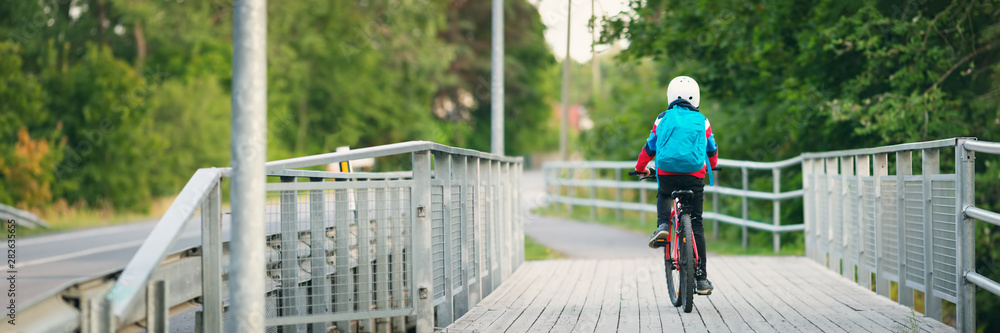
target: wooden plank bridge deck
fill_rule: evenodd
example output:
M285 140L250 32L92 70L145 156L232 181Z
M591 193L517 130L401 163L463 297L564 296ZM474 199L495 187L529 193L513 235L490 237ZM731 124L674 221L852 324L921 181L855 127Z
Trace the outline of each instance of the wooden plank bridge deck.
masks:
M670 304L667 293L662 260L652 258L630 259L574 259L525 262L508 280L464 316L442 331L449 332L793 332L911 332L914 324L922 332L954 332L953 328L919 314L911 315L910 309L864 289L803 257L755 256L714 256L709 260L709 278L716 288L711 296L696 296L694 312L686 314Z

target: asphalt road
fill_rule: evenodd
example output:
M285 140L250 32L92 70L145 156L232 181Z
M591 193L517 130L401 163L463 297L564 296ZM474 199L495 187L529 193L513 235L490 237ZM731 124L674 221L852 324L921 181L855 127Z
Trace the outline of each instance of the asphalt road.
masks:
M20 306L26 306L38 297L63 288L74 281L107 273L124 267L149 235L158 220L148 220L128 224L82 230L17 239L17 293L16 300ZM200 233L200 217L194 217L188 224L172 248L172 252L201 244ZM223 224L224 237L228 238L228 214L225 214Z

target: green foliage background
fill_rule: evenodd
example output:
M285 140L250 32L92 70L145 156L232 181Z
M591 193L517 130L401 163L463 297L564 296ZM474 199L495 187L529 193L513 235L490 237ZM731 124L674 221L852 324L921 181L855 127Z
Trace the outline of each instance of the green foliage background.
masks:
M196 168L229 165L232 34L233 1L46 0L42 1L6 1L0 9L0 159L10 172L0 173L0 202L42 211L57 201L128 210L145 210L153 198L176 194ZM327 152L339 146L363 147L412 140L425 140L489 151L490 3L486 1L443 0L269 1L268 16L268 160ZM552 139L545 138L550 110L548 97L555 60L541 36L544 29L537 10L525 0L506 1L506 145L508 155L551 148ZM19 130L27 130L31 142L46 143L49 150L16 151ZM456 107L434 109L441 101L457 101L460 96L471 96L471 103L450 103ZM38 188L48 188L52 194L43 200L35 200ZM23 170L45 169L44 173L28 175ZM19 179L30 179L29 185L17 186ZM381 166L394 167L392 160Z

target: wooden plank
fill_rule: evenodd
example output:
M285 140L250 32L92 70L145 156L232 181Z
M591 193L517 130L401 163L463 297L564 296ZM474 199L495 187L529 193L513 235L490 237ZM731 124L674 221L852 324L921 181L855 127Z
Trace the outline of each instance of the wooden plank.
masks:
M655 259L658 265L652 266L651 273L655 303L659 311L660 319L660 324L664 331L673 331L671 332L683 331L684 328L681 319L682 311L671 303L669 293L667 286L665 268L662 257Z
M613 260L609 266L610 273L608 281L608 286L603 296L600 314L597 323L595 332L611 332L617 329L620 312L622 283L623 279L623 265L621 260Z
M525 332L535 323L539 321L542 314L550 306L561 311L562 305L557 303L556 298L561 298L564 304L569 292L573 289L574 280L580 275L582 263L578 260L570 260L568 269L561 270L553 272L549 277L548 284L542 291L524 310L506 330L512 332ZM555 323L555 317L550 322ZM541 283L545 281L539 281L536 283Z
M762 268L763 271L768 272L775 282L786 286L784 290L795 296L818 314L828 319L839 327L850 332L867 331L878 331L884 328L858 314L852 309L828 297L816 297L826 295L814 289L821 286L826 287L830 285L846 282L838 276L832 279L815 281L796 281L788 278L790 272L802 269L800 265L788 264L794 258L772 258L748 257L746 262ZM781 274L776 271L777 267L781 268Z
M715 289L712 295L706 296L701 300L696 299L696 305L708 303L716 310L729 331L736 332L742 332L757 331L745 321L743 316L736 309L726 294L732 290L726 290L721 287L726 284L722 284L716 284ZM709 266L709 276L713 276L713 273L717 273L719 265Z
M818 291L833 298L849 307L857 309L860 314L868 316L874 321L882 323L884 328L888 322L891 330L897 331L899 327L908 326L910 317L909 309L876 294L865 288L856 286L850 283L845 284L839 283L831 283ZM802 263L803 269L793 271L794 275L806 281L829 278L833 272L817 269L810 263ZM917 314L917 318L920 323L920 331L927 332L954 331L954 328L928 317Z
M753 332L789 332L798 330L765 302L759 301L761 305L756 308L749 303L746 295L754 292L747 289L746 283L741 283L725 264L719 266L719 261L713 258L715 262L710 267L709 276L715 276L713 283L717 291L713 291L713 296L725 298L736 314ZM770 322L758 308L765 309L772 316ZM737 318L731 314L723 313L723 318ZM734 331L741 332L745 330L734 328Z
M553 288L561 281L557 279L552 278L553 274L564 271L568 268L570 261L564 260L560 260L550 264L545 265L544 273L520 295L515 298L509 297L505 298L501 303L509 304L506 310L490 323L480 320L479 323L484 323L488 325L478 330L486 332L504 332L525 310L544 289ZM476 329L476 327L470 327L470 329Z
M701 318L704 324L709 332L732 332L713 304L708 298L709 296L696 295L694 296L695 310L692 314L697 313Z
M503 307L498 306L498 302L506 298L508 294L515 293L520 294L531 284L535 282L535 279L541 276L539 272L544 270L544 262L526 262L517 271L505 285L504 283L504 288L498 289L482 300L465 315L447 328L459 330L464 330L479 321L486 313L490 312L492 307L500 307L497 309L493 309L492 311L502 311Z
M662 261L658 259L640 260L637 264L636 282L637 280L637 296L639 309L639 332L661 332L665 331L661 324L660 312L656 303L656 297L653 286L655 273L660 272L657 276L663 276L662 264L657 265ZM665 280L661 283L665 284Z
M620 294L620 306L617 329L621 332L638 332L641 318L639 310L639 302L637 293L636 280L638 268L637 260L634 259L623 262L621 291Z
M592 260L579 260L574 263L578 265L576 273L571 273L563 286L570 286L569 289L561 288L556 297L552 302L542 313L537 320L528 330L528 332L545 332L556 331L556 326L562 323L561 327L568 329L575 324L586 298L588 291L591 286L597 271L597 262Z
M819 330L825 332L840 332L845 331L826 318L816 313L812 308L784 290L785 286L773 282L773 276L762 271L769 272L770 268L750 265L745 264L745 260L733 260L728 263L733 270L741 273L744 279L749 279L749 283L753 289L759 289L759 294L764 302L770 304L784 316L798 322L797 326L808 326L801 322L806 321L815 327L803 330Z
M604 292L608 288L610 271L610 264L613 260L598 260L597 267L598 274L592 288L587 296L586 301L576 322L572 329L573 332L594 332L600 315ZM565 321L561 318L558 322L554 331L561 331L565 327L569 327L569 325L559 325Z

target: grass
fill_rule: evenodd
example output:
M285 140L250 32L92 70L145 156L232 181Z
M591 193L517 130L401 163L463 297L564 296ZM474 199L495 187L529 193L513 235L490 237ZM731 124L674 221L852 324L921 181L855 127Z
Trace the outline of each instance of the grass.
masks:
M82 203L70 205L63 201L59 201L43 211L39 212L38 216L50 224L50 228L31 228L21 227L16 230L16 236L22 237L106 226L121 224L143 220L157 219L165 213L174 200L174 196L155 199L145 212L123 212L114 210L109 204L101 207L90 207ZM5 234L9 234L9 231L5 230Z
M739 227L720 223L719 239L711 239L714 233L712 221L706 220L704 224L706 237L707 249L710 253L726 255L804 255L804 245L800 242L786 242L784 238L779 253L774 253L770 233L751 231L752 236L747 249L743 249L742 244L741 231ZM622 212L622 218L618 219L612 210L599 209L596 220L591 220L589 207L576 207L572 212L568 212L559 204L556 208L542 207L535 209L534 214L577 220L578 221L604 224L638 232L643 234L650 233L655 229L655 214L647 213L647 220L644 224L638 212ZM767 241L762 241L765 237Z
M539 260L558 259L565 258L565 256L543 245L536 242L529 237L525 236L524 242L525 246L525 260Z

